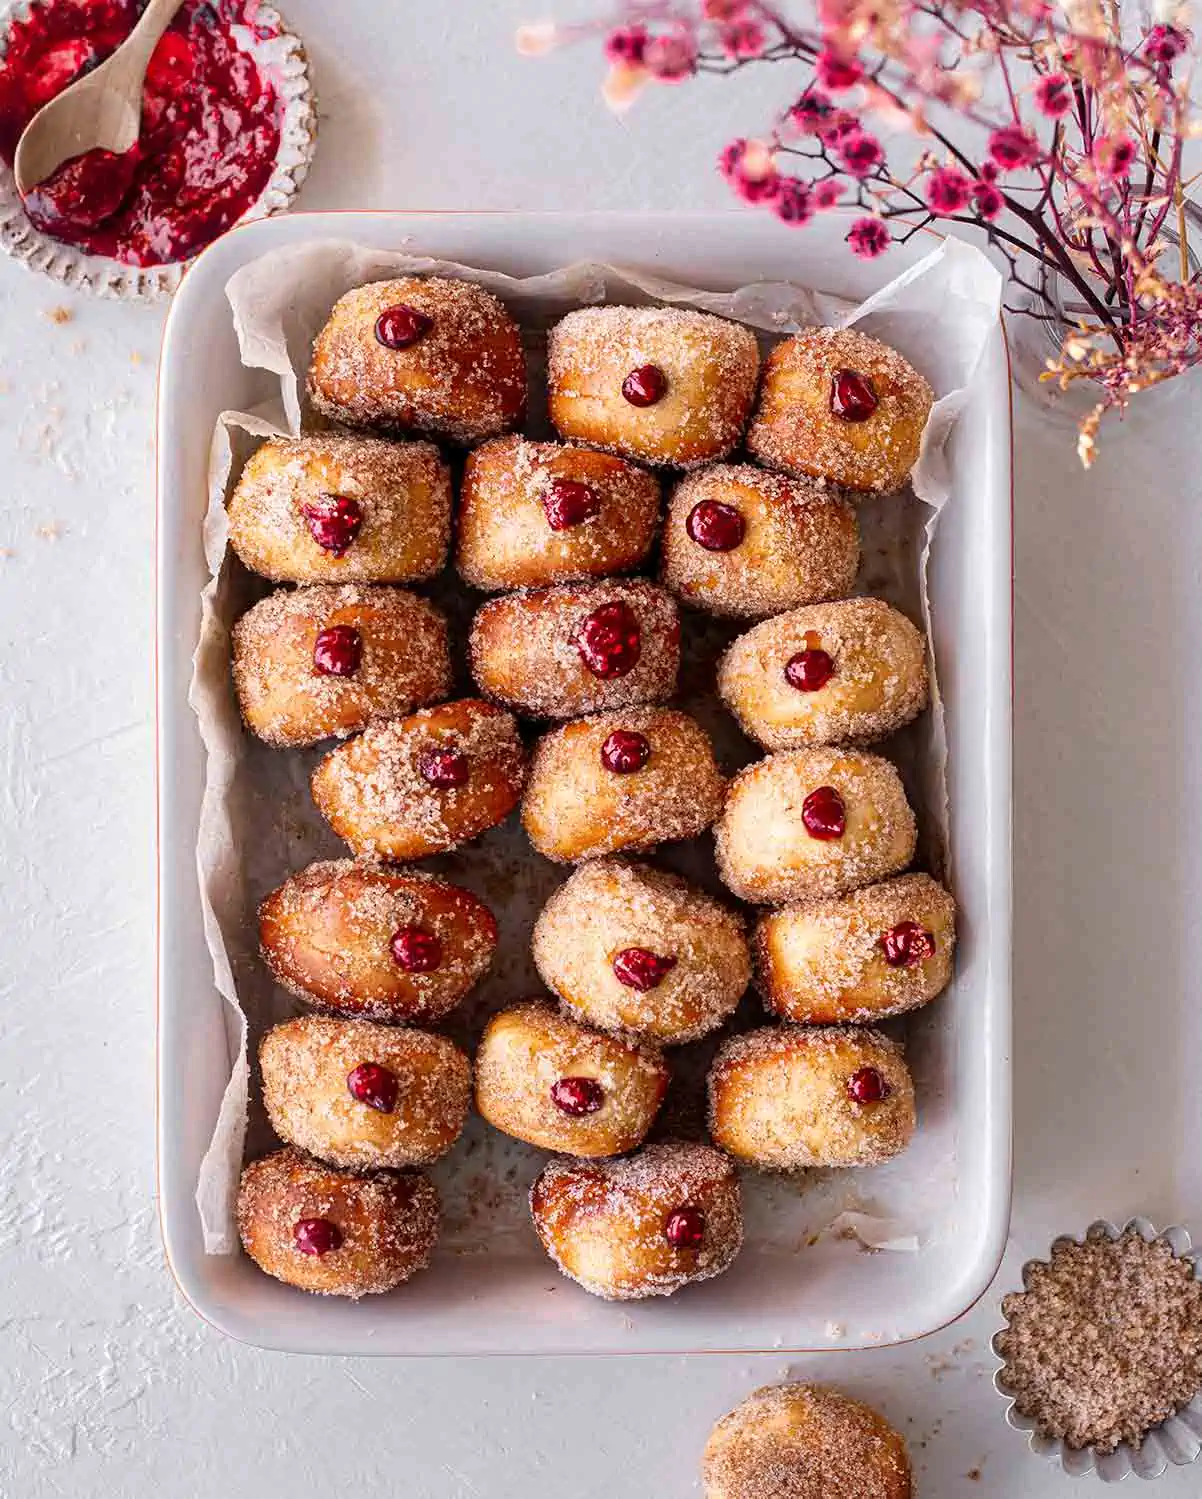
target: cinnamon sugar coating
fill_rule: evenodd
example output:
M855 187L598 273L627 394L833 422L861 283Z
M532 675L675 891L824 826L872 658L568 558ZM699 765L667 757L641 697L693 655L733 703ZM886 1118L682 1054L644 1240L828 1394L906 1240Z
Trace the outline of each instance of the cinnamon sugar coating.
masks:
M780 1027L766 1027L731 1038L720 1047L709 1075L709 1127L714 1142L736 1158L766 1170L791 1171L813 1167L860 1167L880 1164L903 1151L915 1129L914 1088L900 1046L878 1031L848 1027ZM864 1068L872 1069L884 1082L884 1097L870 1102L856 1101L849 1083Z
M646 850L659 843L695 837L711 824L722 809L726 782L717 767L711 742L696 720L672 708L629 708L567 723L543 735L534 751L522 806L522 823L534 847L547 858L572 862L620 851ZM647 763L630 773L616 774L603 763L602 751L614 733L639 733L648 745Z
M463 699L368 727L363 734L330 752L312 773L312 795L319 811L356 854L401 861L416 859L456 847L502 822L519 802L525 773L525 753L512 715L478 699ZM436 755L454 755L467 764L465 783L448 786L432 783L428 768Z
M835 743L869 743L882 738L914 719L928 704L928 683L925 636L903 614L877 598L855 598L796 609L755 626L733 642L718 664L718 691L746 734L767 749L776 750ZM805 652L822 651L829 660L830 678L815 690L805 690L790 681L786 668Z
M880 1415L862 1403L828 1387L796 1383L759 1388L713 1427L703 1458L704 1499L912 1499L911 1463L903 1439Z
M431 1024L448 1014L488 970L497 944L497 926L489 909L470 891L418 870L389 868L346 860L315 862L292 876L263 900L258 911L262 955L276 981L311 1005L338 1015L399 1023ZM438 940L438 964L426 971L407 971L397 963L391 945L397 931L414 928Z
M275 747L300 747L358 732L375 720L402 715L447 696L452 684L446 620L428 601L398 588L351 585L319 585L291 590L277 590L242 615L233 629L233 674L241 711L248 728ZM349 675L322 673L314 656L320 635L329 630L354 631L360 655Z
M486 591L547 586L631 571L643 562L654 540L659 518L660 490L657 478L633 464L593 449L533 441L516 436L497 439L471 451L464 470L457 520L456 567L466 582ZM578 498L587 514L580 520L556 511L556 485L566 483L586 489L570 492L569 498Z
M755 335L746 327L696 310L668 307L594 306L572 311L551 330L548 346L548 373L551 419L562 437L656 464L687 468L725 456L741 438L754 398L760 360ZM660 372L665 386L663 397L646 406L632 405L621 393L630 372L649 366Z
M614 579L595 583L570 584L508 595L485 603L475 615L470 638L471 669L477 685L483 694L532 717L565 718L667 699L675 689L680 656L680 623L675 603L667 593L647 581ZM587 668L578 646L581 629L595 611L616 605L623 606L633 615L638 636L637 661L627 672L606 678Z
M350 1169L395 1168L432 1163L450 1151L464 1127L471 1095L471 1065L465 1054L447 1038L420 1031L362 1021L309 1016L278 1024L264 1036L259 1052L264 1101L270 1122L281 1139L332 1165ZM365 1065L385 1071L385 1086L396 1089L391 1108L379 1108L357 1097L350 1086L351 1075Z
M472 282L432 277L408 277L369 283L341 296L315 341L308 383L309 398L315 410L346 426L429 433L466 445L516 429L526 413L526 372L520 329L498 298ZM375 336L377 321L390 307L410 307L431 320L429 328L409 348L388 348Z
M427 1265L439 1230L440 1215L437 1191L429 1180L415 1171L353 1174L321 1164L289 1146L248 1164L241 1176L237 1215L243 1247L261 1270L288 1284L313 1293L357 1297L390 1291ZM296 1243L296 1226L307 1219L331 1223L340 1241L337 1248L321 1254L303 1253Z
M230 545L247 568L275 581L307 583L408 582L432 578L445 564L450 541L452 496L450 470L433 443L389 441L359 435L330 433L268 439L247 461L227 506ZM359 513L359 530L339 554L323 548L313 534L305 509L322 510L335 499L352 500Z
M661 553L661 581L686 605L720 616L755 619L807 604L846 597L853 590L860 559L860 539L856 512L846 499L814 480L791 478L748 464L717 464L685 477L673 490L667 511ZM736 513L742 537L730 550L709 550L690 534L690 519L696 508L716 505Z
M533 1223L544 1248L562 1272L592 1294L614 1301L671 1295L687 1284L717 1276L728 1268L742 1246L743 1234L740 1188L736 1169L725 1155L709 1146L680 1142L647 1145L633 1156L599 1162L552 1160L535 1181L530 1198ZM683 1209L697 1215L698 1242L676 1245L669 1239L668 1226L673 1215Z
M778 752L748 766L732 780L723 812L715 826L715 852L721 880L739 897L755 903L785 903L839 894L905 869L913 857L916 839L915 819L895 767L879 756L850 750L822 748ZM815 837L806 824L806 803L811 794L829 786L838 794L844 808L845 831L832 840Z
M933 1000L951 981L955 940L955 903L951 895L927 874L907 874L830 899L809 901L768 912L758 920L753 939L756 981L768 1010L783 1019L803 1024L862 1023L912 1010ZM894 952L895 963L887 961L886 937L905 922L918 928L919 941L913 951Z
M895 349L857 330L823 327L804 330L774 347L765 363L757 408L747 434L747 450L769 467L830 482L853 491L893 492L904 486L918 458L922 434L935 397L929 383ZM832 382L840 371L851 371L869 382L877 404L874 412L864 420L849 420L832 411Z
M641 1144L654 1121L669 1082L669 1070L656 1047L596 1030L562 1014L550 1003L532 1000L493 1015L477 1049L475 1096L477 1111L495 1128L535 1146L578 1157L604 1157L629 1151ZM568 1079L567 1110L556 1103L556 1087ZM573 1090L585 1100L573 1111Z
M552 895L533 927L532 953L541 978L572 1012L599 1027L638 1035L666 1046L698 1040L721 1026L734 1011L749 983L751 969L742 916L679 876L616 858L586 862ZM640 989L622 981L613 963L618 954L635 947L673 962L652 987Z

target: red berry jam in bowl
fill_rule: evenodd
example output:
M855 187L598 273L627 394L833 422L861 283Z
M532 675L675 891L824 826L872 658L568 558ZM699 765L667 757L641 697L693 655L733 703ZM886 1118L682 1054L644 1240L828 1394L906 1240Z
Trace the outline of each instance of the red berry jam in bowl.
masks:
M187 0L152 54L143 89L141 135L123 157L96 149L67 161L29 194L25 209L35 228L80 250L139 267L172 264L193 256L256 206L272 178L280 152L284 100L241 39L259 35L249 0ZM21 131L44 104L112 54L131 32L142 9L136 0L46 0L9 25L0 57L0 156L10 167ZM263 41L276 32L267 21Z

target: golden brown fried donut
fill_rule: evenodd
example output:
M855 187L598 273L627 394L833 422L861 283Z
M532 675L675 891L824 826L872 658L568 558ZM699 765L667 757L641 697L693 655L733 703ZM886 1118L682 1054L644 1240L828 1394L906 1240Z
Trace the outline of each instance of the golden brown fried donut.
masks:
M427 601L401 589L353 585L319 585L292 590L278 590L243 614L233 629L233 675L244 722L262 739L276 747L297 747L358 732L375 720L405 714L448 695L452 681L445 617Z
M694 719L672 708L633 708L582 719L556 728L541 738L533 756L522 807L522 822L534 847L548 858L570 862L624 850L645 850L658 843L694 837L710 825L722 809L725 787L708 735Z
M910 874L859 889L843 896L786 907L761 916L753 940L757 980L767 1008L784 1019L804 1024L859 1023L902 1013L935 999L951 980L955 933L955 904L950 894L927 874Z
M294 875L264 899L259 908L261 952L275 980L310 1004L336 1014L397 1023L433 1024L450 1012L488 969L497 943L497 925L489 909L471 891L412 869L390 869L348 860L316 862Z
M361 1021L309 1016L278 1024L264 1036L259 1053L265 1107L273 1129L283 1140L332 1165L356 1170L428 1164L448 1153L464 1127L471 1095L471 1064L462 1051L446 1038L421 1031Z
M329 1167L287 1147L251 1163L242 1173L238 1202L238 1223L244 1249L262 1270L285 1283L310 1292L355 1298L390 1291L427 1265L439 1231L439 1200L433 1185L417 1171L356 1174Z
M497 439L474 450L466 459L457 522L456 568L467 582L485 591L537 587L628 572L644 561L654 539L659 517L660 491L656 477L621 459L586 448L536 442L517 436Z
M250 457L237 483L227 506L230 545L247 568L281 582L409 582L433 577L446 563L451 528L451 483L449 469L433 443L395 441L333 433L269 439Z
M348 426L431 433L467 445L517 428L525 416L526 372L520 330L501 301L473 282L432 277L408 277L375 282L353 289L339 299L315 341L308 385L310 402L319 413Z
M875 1166L903 1151L916 1128L913 1084L899 1046L879 1032L856 1027L765 1027L731 1038L720 1047L709 1075L709 1127L714 1143L738 1159L767 1170L793 1171L811 1167Z
M503 821L520 801L526 758L512 714L478 699L464 699L370 726L364 733L327 754L312 775L312 792L318 810L355 853L400 861L415 859L456 847Z
M593 1294L613 1301L671 1295L686 1284L714 1277L729 1268L742 1244L743 1230L739 1181L732 1163L721 1152L700 1144L669 1142L646 1146L633 1156L600 1162L551 1160L534 1183L530 1198L533 1222L543 1246L561 1271Z
M657 1048L594 1030L566 1016L548 1002L531 1001L493 1015L481 1039L476 1057L476 1109L493 1127L537 1147L579 1157L603 1157L632 1150L642 1142L651 1127L669 1084L669 1071Z

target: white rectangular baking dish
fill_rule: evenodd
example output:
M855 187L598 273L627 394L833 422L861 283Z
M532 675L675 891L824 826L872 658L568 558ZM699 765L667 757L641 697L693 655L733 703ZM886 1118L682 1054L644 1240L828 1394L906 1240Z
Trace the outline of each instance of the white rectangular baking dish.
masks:
M924 1127L945 1131L949 1164L940 1234L918 1253L866 1252L830 1239L789 1254L748 1245L728 1276L670 1300L614 1306L568 1287L537 1248L445 1256L401 1293L356 1304L301 1295L263 1276L244 1256L206 1256L192 1199L231 1065L222 1002L213 984L198 902L195 848L205 757L187 695L206 571L201 542L210 437L220 410L252 408L275 393L270 375L242 367L223 289L233 271L271 248L333 237L529 275L588 259L633 267L682 283L724 289L758 279L789 280L858 302L882 284L881 266L854 261L841 241L847 224L834 214L796 234L767 216L736 210L700 215L367 213L301 214L255 223L226 236L200 258L178 293L167 324L160 377L158 422L159 1198L164 1241L173 1274L197 1313L232 1336L263 1347L328 1354L488 1354L816 1350L886 1344L921 1336L961 1316L986 1289L1002 1256L1008 1223L1010 1179L1011 711L1011 510L1009 377L1001 325L992 337L949 446L955 500L943 514L929 565L937 654L947 711L950 813L956 892L964 912L955 985L932 1011L933 1023L949 1028L944 1087L923 1098ZM884 262L892 277L932 246L920 235Z

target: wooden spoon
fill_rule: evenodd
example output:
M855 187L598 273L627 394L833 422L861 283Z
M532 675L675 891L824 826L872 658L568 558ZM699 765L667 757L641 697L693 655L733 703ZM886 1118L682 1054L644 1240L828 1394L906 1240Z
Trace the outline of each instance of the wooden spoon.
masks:
M17 189L23 197L67 161L97 147L122 156L135 144L140 131L143 87L146 70L155 47L184 0L150 0L131 34L105 61L46 103L27 125L18 142L13 167Z

